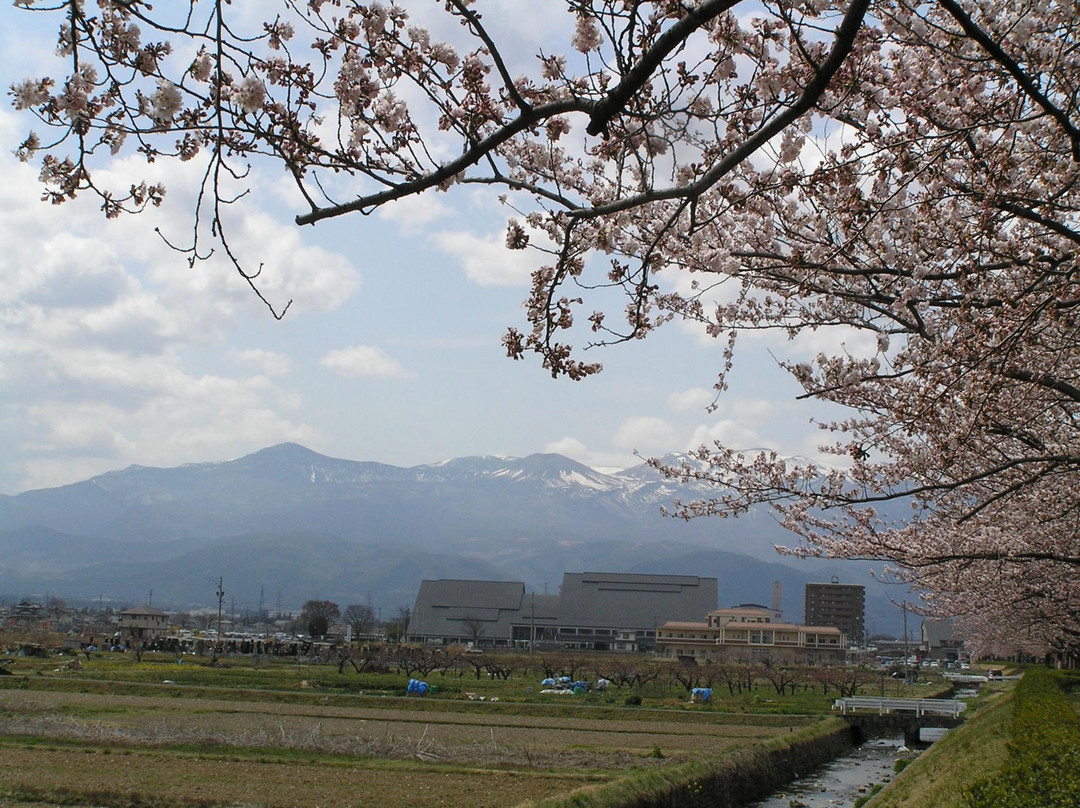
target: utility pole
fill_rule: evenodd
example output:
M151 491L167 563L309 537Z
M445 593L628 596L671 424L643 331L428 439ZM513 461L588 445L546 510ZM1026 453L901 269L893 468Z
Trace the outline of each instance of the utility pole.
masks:
M903 624L904 670L904 683L909 685L909 656L908 639L907 616L906 601L902 601Z
M220 576L217 591L218 603L217 634L219 644L221 641L222 609L223 601L225 593L223 589L223 580Z

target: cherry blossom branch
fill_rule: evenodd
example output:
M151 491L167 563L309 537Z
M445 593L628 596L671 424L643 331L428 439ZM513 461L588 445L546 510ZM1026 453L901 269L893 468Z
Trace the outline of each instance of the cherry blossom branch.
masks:
M295 220L298 225L314 224L320 221L353 212L369 213L373 210L388 203L424 192L439 186L477 163L503 143L533 127L538 123L553 116L569 112L584 111L587 107L587 102L576 100L565 100L528 108L513 121L469 148L459 157L444 164L437 169L414 180L403 182L381 192L363 196L349 202L314 209L308 213L298 215Z
M742 0L706 0L698 5L687 8L684 16L662 34L631 68L617 85L608 92L604 99L593 106L586 130L587 134L595 136L605 133L613 117L624 112L629 102L654 75L669 55L684 44L686 39L709 22L737 5Z
M869 6L869 0L855 0L847 8L841 24L836 30L833 47L795 102L760 126L756 132L744 140L699 179L685 186L678 186L629 196L610 203L572 211L570 215L580 218L594 218L631 210L650 203L668 200L689 200L699 197L760 149L770 140L811 109L823 94L851 51Z
M1072 123L1064 110L1054 104L1039 89L1036 83L1002 47L975 23L969 15L953 0L938 0L939 4L948 11L959 24L966 34L981 45L997 62L1001 64L1027 94L1051 117L1062 127L1071 142L1073 160L1080 163L1080 129Z

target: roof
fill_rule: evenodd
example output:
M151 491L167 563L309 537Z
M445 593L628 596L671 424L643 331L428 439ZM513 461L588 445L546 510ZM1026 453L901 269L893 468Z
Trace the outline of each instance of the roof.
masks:
M519 581L493 581L450 579L422 580L412 613L410 633L427 636L468 638L478 631L480 636L488 640L509 638L511 621L523 613L529 614L533 603L525 597L524 583Z
M524 582L444 579L422 581L412 614L410 634L432 637L469 637L479 622L483 624L483 638L490 640L509 640L513 625L522 625L651 630L667 620L697 620L717 605L717 579L686 575L658 575L639 573L565 573L559 595L526 594Z
M932 645L938 645L952 641L953 637L954 620L951 618L943 619L925 619L922 623L922 633L928 643Z
M839 628L828 626L809 626L797 624L777 622L763 623L728 623L721 626L710 626L706 623L692 622L668 621L660 627L667 630L687 629L708 630L718 633L720 629L759 631L798 631L806 633L829 634L842 635L843 631Z
M524 583L519 581L496 581L453 579L422 580L416 604L447 607L465 606L471 609L517 609L521 607L524 594Z
M697 621L717 605L717 579L688 575L586 572L582 573L564 573L561 591L560 624L566 626L654 629L660 624L672 620Z
M160 610L146 606L138 606L124 610L119 613L122 616L152 616L169 617L166 613Z

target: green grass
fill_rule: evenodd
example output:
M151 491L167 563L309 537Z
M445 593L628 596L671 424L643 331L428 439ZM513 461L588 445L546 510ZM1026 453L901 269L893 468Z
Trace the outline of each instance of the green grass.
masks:
M1066 692L1062 676L1041 668L1032 668L1016 686L1014 715L1006 759L1000 770L966 789L964 805L974 808L994 808L1006 803L1015 808L1044 808L1048 806L1063 808L1080 808L1080 722Z
M1015 727L1017 704L1014 684L1008 682L1003 684L992 684L969 709L972 713L961 726L953 730L904 768L884 790L868 803L868 808L963 808L970 805L969 791L992 773L1000 771L1008 760L1011 741L1021 748L1028 747L1035 730ZM1067 689L1071 688L1072 702L1058 700L1053 711L1058 716L1074 716L1080 700L1080 677L1055 676ZM1013 805L1016 798L1014 785L1009 785L990 805ZM1048 724L1048 717L1042 714L1037 723ZM1047 671L1031 669L1037 678ZM1046 804L1046 808L1064 804L1059 801Z

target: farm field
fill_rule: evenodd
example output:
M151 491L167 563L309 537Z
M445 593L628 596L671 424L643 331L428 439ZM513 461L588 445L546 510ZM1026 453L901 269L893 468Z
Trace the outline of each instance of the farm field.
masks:
M0 803L19 808L60 805L111 808L183 808L355 806L514 806L696 758L706 758L809 726L817 720L808 716L734 713L717 706L688 705L684 696L657 694L656 706L623 706L626 691L616 698L545 696L533 691L527 676L506 682L462 680L444 684L433 697L400 697L400 674L337 675L335 666L263 665L256 669L239 660L211 667L198 661L180 666L103 657L74 667L52 660L19 660L7 667L13 675L0 677ZM483 700L470 700L471 688L486 689Z

